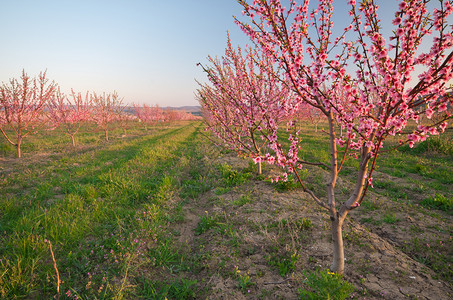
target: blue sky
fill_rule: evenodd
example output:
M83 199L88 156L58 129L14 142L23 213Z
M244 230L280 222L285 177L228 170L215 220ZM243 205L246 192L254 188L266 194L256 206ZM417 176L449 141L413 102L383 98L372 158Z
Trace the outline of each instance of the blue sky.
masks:
M0 82L6 82L11 78L18 78L23 68L30 75L36 75L45 69L49 78L56 81L67 94L71 88L81 92L87 91L108 92L116 90L126 103L141 103L177 106L198 104L194 97L196 87L195 78L203 80L205 77L196 63L205 61L208 55L221 56L226 45L226 33L229 29L233 40L245 43L247 39L233 22L233 15L241 15L241 7L233 0L176 0L172 1L152 0L145 1L129 0L110 1L22 0L16 1L0 0L0 28L2 28L2 38L0 50Z

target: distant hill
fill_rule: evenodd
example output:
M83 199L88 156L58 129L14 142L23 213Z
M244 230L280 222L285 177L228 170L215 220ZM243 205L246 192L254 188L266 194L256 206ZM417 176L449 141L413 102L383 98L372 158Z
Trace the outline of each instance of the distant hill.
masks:
M164 110L168 109L173 110L180 110L185 111L194 115L198 116L202 116L201 111L201 106L190 106L172 107L160 107ZM131 106L127 106L124 111L129 113L131 114L135 114L135 110L134 107Z
M194 115L201 116L201 106L182 106L180 107L163 107L163 109L165 109L180 110L187 111L185 112L191 113Z
M179 107L164 107L164 109L167 108L174 110L182 110L184 111L193 113L194 112L201 112L201 107L199 106L183 106Z

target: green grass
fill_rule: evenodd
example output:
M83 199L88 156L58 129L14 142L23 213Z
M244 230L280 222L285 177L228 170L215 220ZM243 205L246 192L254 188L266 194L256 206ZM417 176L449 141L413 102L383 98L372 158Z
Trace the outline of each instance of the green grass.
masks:
M448 198L441 194L436 193L435 196L426 198L419 203L425 207L437 209L450 213L448 214L453 214L453 197Z
M195 234L199 235L202 234L211 229L218 226L218 224L217 220L214 216L210 216L206 210L206 215L201 216L200 219L200 220L195 230Z
M350 297L354 289L353 285L344 280L341 276L331 272L328 270L316 270L312 272L306 272L305 287L299 290L299 299L317 299L321 300L323 299L342 300Z
M238 287L242 292L242 293L247 294L247 293L252 286L256 285L257 284L253 282L252 279L248 273L249 272L241 272L236 265L235 272L237 277Z
M404 242L403 250L416 260L425 265L436 272L436 278L442 278L448 280L449 278L453 278L453 259L451 255L451 248L453 244L451 240L444 240L432 239L426 240L416 237Z
M286 253L282 255L277 252L272 253L268 258L268 263L272 266L276 268L281 276L284 277L295 269L296 264L299 259L300 255L297 254L297 252L291 253Z
M0 214L2 235L0 239L0 294L1 298L30 297L49 298L56 294L56 279L47 241L51 241L62 281L60 290L82 298L100 298L123 297L135 293L128 282L137 281L135 271L146 262L174 273L187 268L190 264L170 241L171 233L166 230L168 220L177 220L182 206L174 202L175 195L181 193L180 197L189 198L207 189L205 181L197 175L196 167L191 168L191 163L180 161L183 153L186 160L196 160L195 128L191 126L179 126L151 134L103 142L102 148L93 144L88 151L70 155L60 155L43 163L24 165L22 171L1 175L2 191ZM153 286L163 294L177 295L188 282L191 290L195 282L182 280L178 282L161 284L154 282ZM57 137L48 139L47 143L58 141ZM42 151L51 144L40 145ZM187 172L189 176L180 176ZM181 181L183 188L178 188Z
M299 183L294 177L291 173L289 176L288 174L288 180L286 181L280 181L273 183L272 183L277 191L280 192L284 192L294 190L301 187ZM267 182L270 183L270 180Z
M252 173L249 171L240 171L232 169L232 167L226 163L224 163L218 167L222 177L225 187L231 187L243 184L249 180L252 176Z
M382 221L385 223L390 224L394 224L398 222L400 220L396 217L395 213L387 213L382 217Z
M231 201L232 204L236 206L242 206L246 204L254 202L250 195L242 195L237 199L235 199Z
M449 156L453 156L453 140L449 137L446 138L442 136L433 136L424 141L417 144L411 149L407 144L400 148L400 151L412 154L420 155L427 154L441 154Z
M146 299L162 299L160 300L169 299L195 299L196 295L196 290L197 280L189 280L185 279L177 280L170 282L164 282L147 278L144 276L138 281L137 291L133 294L135 298Z
M300 218L295 222L298 227L301 230L307 230L313 227L312 221L310 219L302 218L304 217Z

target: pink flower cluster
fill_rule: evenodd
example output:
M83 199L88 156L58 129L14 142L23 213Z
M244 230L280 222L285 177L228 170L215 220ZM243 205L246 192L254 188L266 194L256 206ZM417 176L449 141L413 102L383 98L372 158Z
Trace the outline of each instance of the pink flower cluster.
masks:
M274 80L278 71L274 68L271 60L262 56L251 48L247 48L244 52L240 47L234 49L228 36L228 46L222 59L208 57L211 66L207 67L202 66L213 86L201 85L197 97L202 107L203 115L208 127L231 148L243 154L250 155L256 164L264 161L281 164L288 159L282 154L283 150L281 144L277 142L277 133L280 123L287 116L295 113L298 109L297 100L284 83ZM290 155L297 161L297 139L294 139ZM273 149L276 155L265 154L260 152L264 145Z

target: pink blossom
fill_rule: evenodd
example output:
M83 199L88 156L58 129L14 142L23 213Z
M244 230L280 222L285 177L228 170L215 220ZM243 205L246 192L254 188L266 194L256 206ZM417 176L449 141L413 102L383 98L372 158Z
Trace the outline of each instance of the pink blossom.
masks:
M428 132L432 135L438 135L439 133L436 127L430 127L428 130Z
M374 188L373 183L373 178L371 177L367 179L369 185L373 188Z
M428 119L431 119L434 113L434 110L432 108L428 108L426 111L426 115Z
M276 159L272 156L269 156L267 159L268 163L270 164L274 164L275 160Z
M262 161L261 157L257 157L253 158L254 163L256 164Z
M397 25L401 24L402 19L400 17L396 17L393 21L392 24L397 26Z
M444 103L443 103L439 106L438 111L438 112L442 112L447 110L447 105Z

